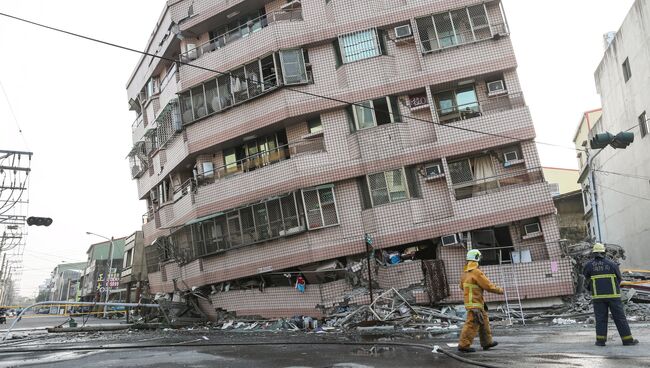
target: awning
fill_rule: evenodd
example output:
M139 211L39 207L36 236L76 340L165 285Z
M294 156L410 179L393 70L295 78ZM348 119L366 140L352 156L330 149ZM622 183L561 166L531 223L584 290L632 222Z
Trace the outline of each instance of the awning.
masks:
M188 221L185 225L190 225L204 221L223 215L225 214L223 212L219 212L217 213L199 218Z

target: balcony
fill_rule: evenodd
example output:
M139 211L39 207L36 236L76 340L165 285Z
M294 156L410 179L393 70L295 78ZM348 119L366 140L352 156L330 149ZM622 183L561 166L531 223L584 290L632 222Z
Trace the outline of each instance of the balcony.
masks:
M273 24L281 22L285 22L302 21L303 19L301 7L296 9L287 9L271 12L249 21L245 24L237 28L215 37L205 43L189 49L185 52L180 54L179 58L181 62L186 63L199 59L205 55L221 49L239 40L244 39L255 33L260 31Z
M448 123L480 117L518 108L526 106L522 92L514 92L496 96L478 99L473 99L472 101L461 104L451 104L447 106L441 106L442 102L438 102L435 111L438 119L440 123Z
M166 106L172 99L176 98L176 94L178 91L178 71L175 62L167 71L167 73L164 78L161 82L160 87L160 93L159 98L160 106Z
M134 121L132 124L132 139L133 143L135 143L139 141L144 135L145 131L145 126L143 116L141 113Z
M482 178L477 178L473 175L471 180L457 182L453 184L452 188L454 192L456 200L461 200L485 195L513 188L525 186L532 184L544 183L544 178L542 170L538 169L516 169L503 174ZM453 174L452 179L458 180Z
M506 19L502 16L503 12L501 1L497 2L490 2L435 14L415 19L419 36L421 49L424 54L440 50L508 35L509 29Z
M197 177L198 185L205 185L214 183L224 178L237 174L246 173L279 163L301 154L305 153L325 151L324 139L322 136L294 142L280 146L274 149L262 152L228 164L221 166L205 172Z

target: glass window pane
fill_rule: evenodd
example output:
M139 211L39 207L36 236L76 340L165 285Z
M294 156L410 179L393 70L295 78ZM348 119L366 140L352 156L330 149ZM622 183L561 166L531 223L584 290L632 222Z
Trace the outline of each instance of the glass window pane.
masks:
M191 96L189 91L188 91L181 94L180 97L181 111L182 119L183 123L188 123L194 120L192 108L192 103Z
M449 114L455 112L456 110L455 94L454 91L444 92L439 94L435 96L436 101L438 105L439 114L444 115Z
M256 235L256 231L253 216L253 212L252 207L248 207L240 209L240 216L242 227L242 244L251 244L257 241Z
M347 63L372 57L377 56L380 54L379 48L377 42L377 37L376 30L372 29L365 31L357 32L339 37L339 42L342 48L344 63Z
M441 48L448 47L452 46L457 44L456 38L454 32L451 19L449 13L444 13L435 15L434 14L434 19L438 35L439 43Z
M265 203L253 205L253 212L255 221L256 233L256 240L258 241L270 238L269 225L268 215Z
M420 39L424 52L428 52L430 51L437 50L439 47L433 23L433 19L430 15L426 17L417 19L416 22Z
M261 60L262 68L263 83L264 83L263 89L266 90L273 88L277 86L277 74L275 68L274 60L273 55L269 55Z
M391 115L389 110L389 106L386 98L381 98L373 101L374 112L377 121L377 125L390 124L392 121Z
M321 121L320 116L318 117L313 119L307 120L309 133L315 133L320 132L323 130Z
M203 89L203 85L196 87L191 90L192 94L192 100L194 115L196 119L203 117L207 115L207 108L205 102L205 98Z
M218 96L216 79L205 83L205 92L207 104L207 110L209 114L213 113L220 110L219 100Z
M244 101L249 98L248 89L248 85L246 79L246 74L245 69L246 68L242 67L233 71L232 70L231 86L235 99L235 103L239 103Z
M487 39L492 37L487 15L486 15L484 6L482 4L474 6L468 8L469 13L471 22L474 32L475 36L477 40Z
M223 109L233 104L233 97L231 91L231 86L230 77L227 75L222 75L217 78L218 82L220 108Z
M456 33L457 38L457 42L460 44L474 41L474 39L471 26L470 27L469 19L466 8L462 8L454 11L452 11L452 18Z
M307 75L304 60L303 53L301 49L295 50L286 50L280 51L280 55L283 71L284 83L288 85L294 84L305 83L307 82Z
M268 221L269 221L270 235L271 238L275 238L279 236L280 230L283 230L283 226L282 215L280 207L280 200L278 199L267 201Z
M473 176L470 165L469 160L465 159L464 160L448 163L449 170L453 184L457 184L471 181L473 180Z
M479 106L477 96L473 85L465 88L457 90L456 95L456 100L459 111L464 112L470 111L477 113L479 112Z
M374 112L372 109L372 103L369 101L365 101L357 104L353 106L355 112L355 116L358 129L369 128L375 126L374 117Z
M262 93L260 72L259 61L256 60L255 62L251 63L246 66L246 71L248 82L247 80L248 85L248 89L250 97L254 97Z
M240 224L239 213L238 211L234 211L227 214L228 222L227 221L228 229L228 235L229 241L231 246L237 246L242 244L242 237Z
M407 199L407 194L405 182L403 172L401 169L386 172L386 181L388 185L388 190L390 197L391 202Z
M298 215L296 212L296 205L293 194L282 198L281 199L282 213L283 217L285 230L289 230L295 228L299 226Z
M338 224L338 219L336 209L336 205L334 199L333 188L326 188L324 189L319 189L319 193L321 202L323 218L324 225L327 226Z
M308 191L304 191L303 194L307 213L306 214L308 223L310 229L319 228L323 226L323 222L319 205L318 194L316 190L310 190Z

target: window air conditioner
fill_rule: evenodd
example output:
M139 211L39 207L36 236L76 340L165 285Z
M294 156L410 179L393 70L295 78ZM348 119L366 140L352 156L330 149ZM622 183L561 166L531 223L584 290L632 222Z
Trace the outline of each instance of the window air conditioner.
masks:
M517 151L509 151L504 153L504 160L507 162L515 161L519 159Z
M534 223L526 225L525 225L524 229L525 231L525 235L529 235L539 233L541 232L541 229L539 223Z
M437 176L441 174L442 174L442 170L440 164L433 164L426 166L425 169L426 176L429 177Z
M186 53L189 60L193 60L197 59L198 55L198 52L196 48L196 44L187 44L186 47L187 53Z
M412 31L410 25L406 24L408 25L404 25L398 26L394 28L395 36L397 39L406 38L412 36Z
M459 244L458 234L452 234L450 235L449 235L441 237L442 246L449 246Z
M158 199L157 192L153 190L150 193L150 198L152 202L156 202Z
M504 81L502 80L496 80L498 81L488 82L487 84L488 92L488 96L492 96L499 95L507 93L507 91L505 88Z

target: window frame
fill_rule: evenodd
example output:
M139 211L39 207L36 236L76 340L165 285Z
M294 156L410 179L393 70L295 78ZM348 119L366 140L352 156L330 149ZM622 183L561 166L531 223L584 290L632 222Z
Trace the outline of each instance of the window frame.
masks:
M396 123L401 122L401 119L398 119L399 113L394 111L397 106L393 106L393 100L395 101L395 105L397 105L397 99L393 99L393 96L386 96L375 99L363 101L357 103L352 105L352 117L354 122L355 130L357 131L374 128L380 125L384 125ZM377 112L375 109L375 101L382 100L380 99L385 99L388 107L388 112L387 112L390 117L390 122L386 123L379 124L377 118ZM360 127L359 123L358 110L361 109L370 109L372 116L372 126ZM370 107L359 106L366 103L369 103Z
M631 66L630 67L629 57L626 57L626 58L622 65L623 70L623 74L625 83L626 83L631 79L632 75Z
M281 50L278 52L281 66L282 74L282 80L284 85L296 85L305 84L309 82L309 78L307 72L307 66L304 54L305 50L301 48L291 49ZM301 80L296 82L287 83L287 73L285 64L290 64L292 63L296 63L301 70L302 71ZM296 62L285 62L283 57L290 52L295 52L299 60ZM288 77L295 77L297 75L292 75Z
M370 28L337 36L338 51L342 65L347 64L383 55L385 55L385 51L382 47L382 43L380 40L380 32L376 27ZM346 53L346 39L356 36L359 36L367 32L370 32L373 43L373 48L374 54L369 56L360 57L357 55L361 55L371 51L369 49L363 50L355 53L352 61Z
M405 171L405 167L399 167L401 168L366 175L366 183L369 195L371 209L379 206L402 202L407 201L412 198L412 194L409 185L407 176ZM405 198L395 200L392 198L390 189L391 185L389 184L388 179L386 174L389 172L394 172L396 171L399 170L402 180L402 185L404 188ZM373 195L373 191L377 191L379 189L373 189L371 185L371 181L370 177L379 174L383 175L385 185L385 189L387 194L388 202L386 203L375 204L375 201Z
M334 186L335 185L325 185L311 188L301 189L301 196L304 212L305 221L307 230L314 230L332 227L340 225L340 214L338 208ZM314 191L316 192L316 197L318 200L318 208L322 225L318 227L312 227L309 218L309 211L307 207L307 202L305 199L305 193ZM331 192L336 215L336 223L328 225L325 224L325 218L323 212L323 208L321 191L328 190Z

